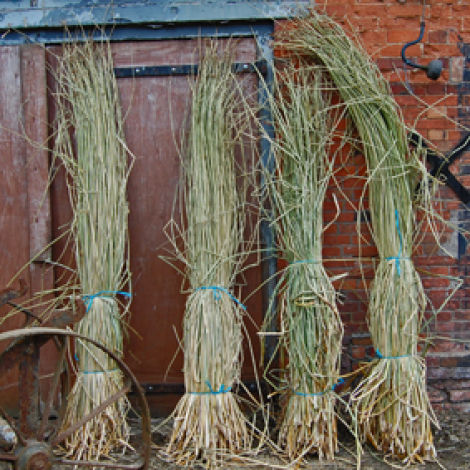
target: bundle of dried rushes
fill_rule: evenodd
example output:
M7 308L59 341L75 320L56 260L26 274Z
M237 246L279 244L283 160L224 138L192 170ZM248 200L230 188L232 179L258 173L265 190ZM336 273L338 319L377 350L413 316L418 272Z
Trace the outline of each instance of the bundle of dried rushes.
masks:
M294 460L310 453L317 453L322 458L332 459L337 449L336 398L334 391L339 375L343 327L336 304L336 292L322 264L323 204L327 188L333 172L336 154L342 146L336 129L341 120L341 107L331 106L331 88L321 68L301 63L300 66L286 68L279 74L276 91L270 102L277 139L272 141L275 161L275 172L266 174L270 198L276 211L275 224L281 255L290 264L279 281L281 329L284 333L283 343L288 356L287 377L287 398L279 433L279 445Z
M101 343L120 356L123 350L123 315L120 311L117 296L129 284L128 255L128 207L126 189L130 168L124 140L123 122L109 44L97 44L87 41L82 44L72 44L64 46L62 55L58 58L57 83L57 127L53 157L66 168L69 194L73 212L71 231L73 236L79 292L87 306L87 315L76 325L76 331ZM64 426L69 427L123 387L123 376L114 361L97 348L78 342L75 346L77 377L68 399ZM129 429L126 420L128 405L127 398L122 398L82 426L65 444L67 454L77 459L96 460L128 445Z
M357 410L362 435L379 449L406 462L415 462L436 457L430 423L436 422L426 391L424 358L419 356L418 345L422 317L426 302L422 284L411 259L415 229L417 222L415 210L418 204L426 204L425 213L432 214L430 191L427 173L420 150L413 152L408 149L405 125L387 84L377 67L362 49L349 39L341 27L328 17L313 12L308 16L298 20L295 26L284 34L284 47L299 54L311 57L325 66L347 109L351 120L358 132L368 169L368 185L372 235L378 249L380 259L371 289L368 313L368 322L378 359L372 362L359 386L353 392L351 398ZM420 180L423 193L421 201L416 200L415 191Z
M169 235L176 252L176 258L185 264L191 292L187 299L183 328L184 372L186 393L177 405L173 430L166 453L176 464L187 465L195 461L204 461L207 466L221 466L224 455L237 454L250 448L250 439L245 420L232 389L240 381L242 346L242 319L245 309L234 296L235 278L240 268L243 255L240 251L242 246L245 216L244 209L244 193L238 180L242 172L235 154L236 142L240 140L242 124L237 109L238 93L229 55L220 58L213 45L205 52L192 92L192 102L186 152L183 162L182 188L183 214L181 224L172 223ZM180 235L184 248L179 244Z

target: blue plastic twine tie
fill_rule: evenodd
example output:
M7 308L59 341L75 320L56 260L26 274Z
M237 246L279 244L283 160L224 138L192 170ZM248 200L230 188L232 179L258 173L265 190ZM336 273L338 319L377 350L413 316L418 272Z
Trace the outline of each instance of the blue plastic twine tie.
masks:
M100 297L111 297L114 295L122 295L126 297L131 298L132 294L128 292L120 291L100 291L96 293L88 295L82 295L82 299L85 301L86 305L86 312L87 314L92 305L95 298Z
M380 359L396 359L408 357L412 357L411 356L410 354L395 356L383 356L379 350L377 348L376 350L376 356Z
M231 300L232 300L239 305L242 309L246 311L247 309L245 305L243 304L226 289L222 287L218 286L202 286L195 289L195 291L200 290L212 290L213 292L214 297L216 300L220 300L221 296L221 292L222 292L229 296Z
M213 389L209 381L205 381L205 383L208 387L210 391L202 392L189 392L187 393L198 395L216 395L230 392L231 391L231 387L226 388L224 384L221 384L218 390L213 390Z
M337 387L341 385L345 382L343 378L339 378L338 381L329 388L321 392L309 393L302 392L296 391L294 389L294 394L305 397L314 396L320 396L324 395L330 391L335 391Z
M335 391L338 386L340 386L345 383L344 379L343 378L339 378L339 379L336 384L333 385L331 389L333 390L331 391Z
M115 369L103 370L98 370L92 371L84 370L86 371L81 371L83 375L84 374L96 374L112 372L120 369L116 368L113 368Z
M299 264L314 264L321 263L321 261L312 259L303 259L305 260L300 260L290 263L290 267L291 266Z
M393 257L388 257L385 259L390 260L395 260L395 263L398 276L400 277L401 273L400 259L404 259L406 258L402 258L402 246L403 244L401 231L400 226L399 214L397 209L395 209L395 212L396 226L399 238L399 251L398 256Z

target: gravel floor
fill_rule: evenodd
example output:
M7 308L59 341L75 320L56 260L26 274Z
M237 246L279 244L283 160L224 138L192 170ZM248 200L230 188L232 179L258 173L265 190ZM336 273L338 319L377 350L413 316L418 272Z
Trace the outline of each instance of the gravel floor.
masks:
M439 414L441 429L435 431L435 442L438 453L438 462L427 463L423 465L415 465L411 468L418 470L435 470L439 469L456 470L470 470L470 413L448 411ZM344 470L355 469L356 465L350 454L354 449L354 443L346 438L346 445L340 451L335 461L330 463L321 463L315 458L310 459L303 468L312 469ZM400 468L397 462L385 463L380 455L368 446L366 446L362 457L361 470L389 470L394 467ZM265 453L258 456L257 460L263 461L263 465L244 465L233 463L230 468L243 468L249 470L259 470L269 468L279 468L282 462L269 454ZM176 470L180 468L164 461L158 457L158 448L156 448L152 463L152 470ZM165 426L158 432L154 433L153 438L157 444L163 445L169 431L169 426Z
M435 442L438 453L438 462L428 463L424 465L416 465L411 468L418 470L436 470L440 469L455 470L470 470L470 413L448 411L439 414L441 429L435 431ZM354 449L354 442L350 439L342 437L341 441L345 443L334 462L321 463L315 458L310 458L303 468L309 469L350 470L357 468L351 453ZM152 438L155 444L153 449L151 465L151 470L177 470L181 468L164 461L159 454L165 443L172 426L167 423L153 433ZM241 468L249 470L273 469L282 467L293 469L294 467L288 467L279 459L265 451L255 458L261 464L248 464L237 462L225 465L224 468ZM361 470L383 470L392 468L392 464L384 462L381 456L366 446L362 458ZM0 461L0 470L11 470L11 465ZM162 422L154 419L153 424L155 429ZM401 467L395 462L391 462L394 467Z

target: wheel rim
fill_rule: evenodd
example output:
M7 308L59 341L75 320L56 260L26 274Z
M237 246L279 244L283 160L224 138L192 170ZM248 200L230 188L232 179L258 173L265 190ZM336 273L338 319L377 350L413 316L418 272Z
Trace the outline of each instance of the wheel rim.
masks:
M92 466L108 468L136 469L141 468L147 470L149 465L151 444L150 413L143 389L126 363L113 352L95 340L71 331L56 328L40 327L33 327L14 330L0 333L0 341L13 340L21 338L32 338L45 335L53 337L72 338L79 339L91 344L109 355L116 363L128 379L126 386L107 403L105 407L130 391L133 386L136 393L138 402L140 406L142 433L140 455L141 459L140 463L126 464L99 462L94 462L60 459L55 460L55 463L65 465ZM46 415L50 412L52 398L49 395L40 426L38 430L38 443L42 440L44 436ZM20 449L32 445L21 434L18 430L14 429L20 443ZM63 440L65 434L71 430L63 430L52 439L52 445L56 444ZM14 454L0 453L0 460L18 460ZM101 412L103 404L86 417L86 422ZM0 414L5 414L1 407ZM51 390L50 395L55 393ZM55 382L52 387L56 387Z

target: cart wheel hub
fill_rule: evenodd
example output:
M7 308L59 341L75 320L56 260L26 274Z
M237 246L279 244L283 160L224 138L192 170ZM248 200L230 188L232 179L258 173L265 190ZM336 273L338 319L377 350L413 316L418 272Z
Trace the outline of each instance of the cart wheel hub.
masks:
M50 447L46 443L33 440L28 440L27 445L18 449L17 454L16 470L51 470L53 457Z

